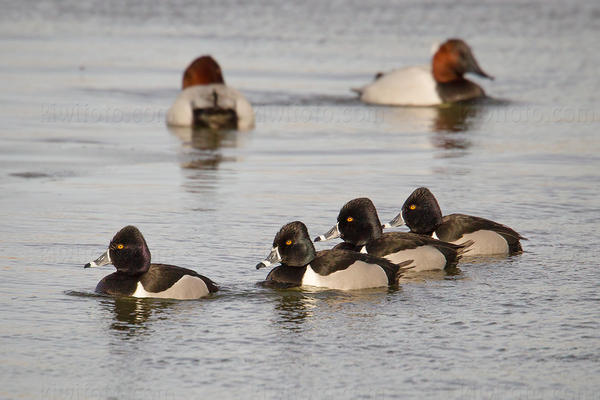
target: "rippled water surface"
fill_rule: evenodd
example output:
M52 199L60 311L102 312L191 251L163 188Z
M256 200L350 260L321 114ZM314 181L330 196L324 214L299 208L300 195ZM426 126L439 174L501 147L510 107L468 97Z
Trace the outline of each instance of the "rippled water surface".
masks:
M280 398L527 398L597 398L600 388L600 302L598 269L600 206L600 102L599 59L600 7L596 1L427 2L235 2L124 2L28 1L5 3L0 18L1 81L0 104L0 398L89 399ZM355 197L368 196L375 202L383 221L394 216L412 189L427 185L437 196L444 211L477 214L510 225L528 238L520 256L465 261L459 274L407 283L397 290L380 289L351 292L264 289L255 285L267 272L253 268L269 251L274 234L285 223L300 218L314 236L331 227L342 204ZM455 36L466 39L481 64L496 80L479 82L494 99L477 104L443 109L370 107L359 103L348 89L369 82L375 72L429 61L431 44ZM82 265L103 252L114 233L125 224L136 224L146 236L154 260L195 269L221 284L222 290L211 298L194 301L117 299L94 295L94 286L112 267L83 271ZM196 56L208 52L219 60L228 83L243 91L256 108L257 124L252 132L199 134L166 129L163 115L177 94L182 69Z

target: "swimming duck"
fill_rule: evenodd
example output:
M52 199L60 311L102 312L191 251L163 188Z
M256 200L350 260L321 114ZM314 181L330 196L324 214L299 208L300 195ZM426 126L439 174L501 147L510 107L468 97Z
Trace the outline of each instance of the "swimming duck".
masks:
M183 75L182 90L167 113L167 124L171 126L177 126L216 129L233 129L244 130L251 129L254 125L254 113L250 104L240 92L226 85L219 65L211 56L205 55L193 61L186 69Z
M427 236L404 232L397 232L383 233L383 229L375 207L371 200L367 198L358 198L350 201L343 206L338 215L337 224L326 233L315 238L315 242L328 240L340 237L346 242L341 248L350 249L354 246L354 250L387 259L394 263L403 262L409 259L414 260L415 265L411 272L419 272L429 270L439 270L453 268L471 243L467 241L460 244L450 244Z
M103 278L96 287L96 292L104 294L123 296L183 299L196 299L218 291L218 287L214 282L192 270L171 265L150 263L151 255L145 240L140 231L135 226L126 226L119 231L110 242L108 250L95 260L86 264L83 268L96 267L112 264L116 267L117 271Z
M397 285L399 279L404 272L406 267L412 260L397 264L392 263L384 259L365 254L342 250L325 250L316 252L305 224L299 221L294 221L283 226L276 235L269 256L255 267L258 269L268 267L278 262L282 263L270 271L266 279L265 283L283 287L310 286L342 290L362 289Z
M462 214L452 214L442 217L442 212L434 195L429 189L422 187L415 190L405 201L399 214L384 227L393 227L405 224L415 233L434 237L447 242L456 243L467 240L474 241L469 248L468 256L483 255L507 254L512 255L522 252L520 240L527 240L511 228L493 221L480 217Z
M465 73L472 73L488 79L494 79L481 69L469 46L462 39L449 39L438 48L433 57L431 66L415 66L398 69L390 72L377 74L373 82L361 88L353 90L359 93L361 101L372 104L406 106L430 106L469 100L485 96L484 90L479 86L463 77Z

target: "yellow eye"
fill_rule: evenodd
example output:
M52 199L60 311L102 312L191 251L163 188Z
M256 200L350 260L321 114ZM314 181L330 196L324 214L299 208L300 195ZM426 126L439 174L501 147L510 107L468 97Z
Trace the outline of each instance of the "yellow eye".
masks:
M292 240L287 240L286 242L286 246L287 244L288 246L292 244Z
M123 244L119 244L115 247L120 250L124 248L124 245Z
M411 204L409 207L410 210L414 210L416 209L416 205L415 204Z
M353 221L353 217L347 217L347 222L352 222Z

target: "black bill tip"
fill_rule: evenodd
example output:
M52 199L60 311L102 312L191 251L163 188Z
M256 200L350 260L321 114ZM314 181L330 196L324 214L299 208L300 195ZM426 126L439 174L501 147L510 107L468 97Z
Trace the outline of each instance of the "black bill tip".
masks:
M257 270L263 268L267 267L266 266L263 262L261 262L257 264L256 267Z
M90 268L91 267L91 263L86 263L88 264L85 264L83 268L86 269L86 268Z

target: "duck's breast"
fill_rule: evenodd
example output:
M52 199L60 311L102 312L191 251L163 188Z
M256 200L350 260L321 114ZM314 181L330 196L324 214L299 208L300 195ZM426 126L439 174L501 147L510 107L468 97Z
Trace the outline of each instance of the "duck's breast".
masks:
M432 75L430 67L424 66L414 66L395 70L383 75L370 84L367 85L360 89L361 95L360 99L364 102L374 104L389 105L412 106L426 106L437 105L442 103L441 99L436 89L436 83Z

